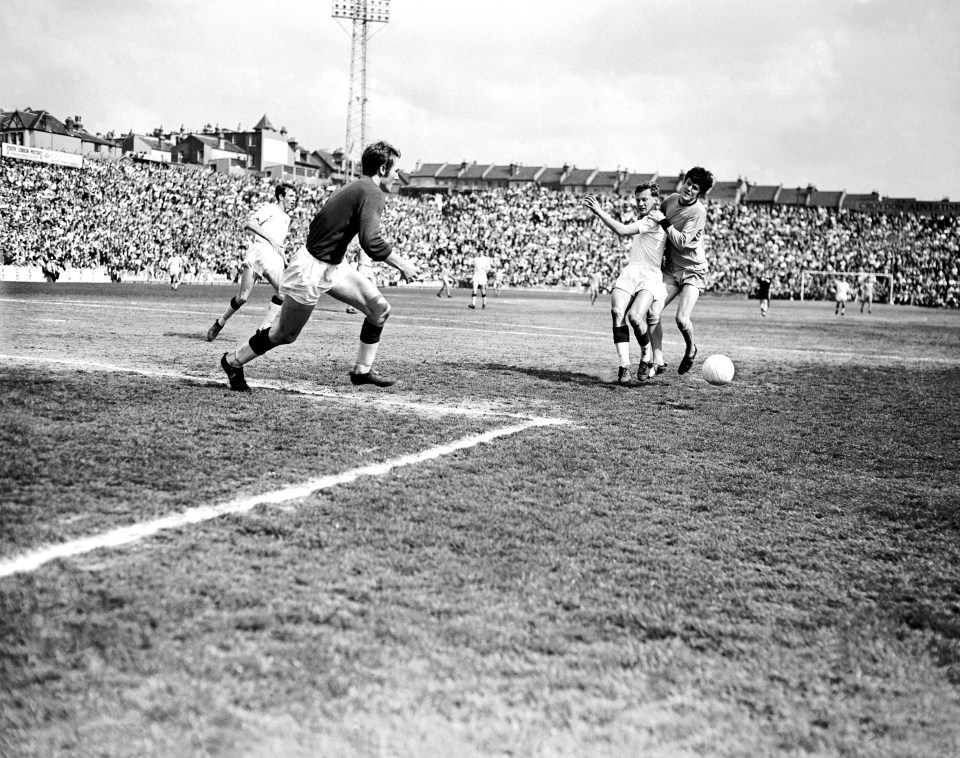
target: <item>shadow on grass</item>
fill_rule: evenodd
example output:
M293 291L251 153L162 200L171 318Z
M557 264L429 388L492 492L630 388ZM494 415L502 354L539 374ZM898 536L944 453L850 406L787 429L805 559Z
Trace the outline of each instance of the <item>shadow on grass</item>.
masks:
M201 341L206 342L206 332L167 332L163 333L163 337L172 337L195 341Z
M652 379L646 382L640 383L635 382L629 386L620 386L613 377L608 379L598 375L544 368L519 366L494 363L478 364L477 369L482 370L521 374L544 381L588 387L599 387L613 391L622 391L641 390L647 387L661 386L666 383L660 378Z

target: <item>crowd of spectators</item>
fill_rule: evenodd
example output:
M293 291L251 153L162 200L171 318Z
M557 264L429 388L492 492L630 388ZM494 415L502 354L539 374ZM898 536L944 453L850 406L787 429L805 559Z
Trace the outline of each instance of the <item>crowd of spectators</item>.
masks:
M163 279L167 257L179 252L186 260L188 280L220 275L234 281L244 252L243 224L251 211L274 196L272 179L222 174L206 169L158 166L130 161L89 163L82 170L6 159L0 165L0 242L5 265L106 269L116 281L128 276ZM960 308L960 221L957 217L848 212L796 206L733 205L710 202L707 244L710 265L709 292L751 294L761 273L772 279L772 297L798 298L802 271L869 272L891 275L895 303ZM530 185L520 188L445 195L391 197L384 215L385 236L420 265L425 279L436 279L446 267L463 286L471 277L470 258L481 252L493 258L507 287L584 286L592 272L598 271L609 288L623 265L628 244L601 226L576 196ZM288 239L290 249L303 243L310 220L333 188L301 187ZM632 217L632 198L604 197L605 207L626 222ZM823 298L831 285L828 277L805 277L806 296ZM885 300L886 277L880 277L877 300Z

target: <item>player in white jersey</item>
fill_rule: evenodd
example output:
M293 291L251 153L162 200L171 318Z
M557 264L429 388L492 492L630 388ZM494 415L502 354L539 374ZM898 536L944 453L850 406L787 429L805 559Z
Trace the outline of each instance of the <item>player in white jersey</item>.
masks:
M279 311L283 301L279 293L280 278L287 263L282 249L291 221L287 211L292 210L296 200L295 190L291 184L279 184L275 189L276 202L264 204L250 216L244 229L252 234L241 269L239 293L231 299L229 306L207 331L207 341L213 341L225 325L227 320L247 302L256 282L265 278L275 290L258 331L268 330Z
M481 308L485 310L486 304L486 292L488 275L493 266L493 261L489 256L483 255L477 255L472 260L473 267L472 288L472 292L471 303L467 306L471 309L476 309L476 299L479 290L481 297Z
M167 260L167 269L170 281L171 289L175 290L178 289L183 277L184 258L179 254L176 253Z
M835 307L835 315L845 315L845 305L850 295L850 284L843 279L837 279L834 286L836 306Z
M692 313L700 294L705 290L708 267L704 246L707 212L704 199L714 184L713 173L698 165L686 173L679 193L672 194L663 200L662 208L650 215L667 232L667 247L663 267L667 295L664 306L679 296L676 322L685 343L685 353L678 367L678 374L686 374L692 367L697 351L693 333ZM655 307L651 317L653 345L657 374L664 370L662 350L662 328L660 324L661 307Z
M622 223L602 209L596 197L588 196L584 203L603 223L618 235L632 237L628 262L617 279L611 294L611 312L613 323L613 337L619 360L618 383L624 385L632 384L629 349L631 326L643 353L636 378L641 382L646 381L653 361L648 325L648 318L655 303L664 303L666 295L661 268L666 246L666 232L648 215L660 207L660 187L655 183L637 185L635 192L638 219L628 224Z

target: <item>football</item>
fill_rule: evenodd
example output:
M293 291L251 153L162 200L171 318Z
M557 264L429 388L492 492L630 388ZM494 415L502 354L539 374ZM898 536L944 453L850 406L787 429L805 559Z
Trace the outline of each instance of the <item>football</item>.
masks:
M732 381L735 371L733 362L726 355L720 354L715 354L708 357L704 362L702 366L702 376L709 383L713 385L724 385Z

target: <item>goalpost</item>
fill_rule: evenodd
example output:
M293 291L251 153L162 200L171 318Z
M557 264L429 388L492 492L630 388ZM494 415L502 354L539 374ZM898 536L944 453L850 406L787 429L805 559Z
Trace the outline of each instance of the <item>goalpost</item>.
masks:
M862 271L833 271L802 269L800 277L800 301L807 299L829 299L833 289L830 283L832 279L841 278L848 280L854 293L858 292L859 286L866 278L872 276L876 282L874 293L874 301L893 304L893 274ZM810 278L808 287L808 275Z

